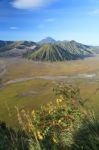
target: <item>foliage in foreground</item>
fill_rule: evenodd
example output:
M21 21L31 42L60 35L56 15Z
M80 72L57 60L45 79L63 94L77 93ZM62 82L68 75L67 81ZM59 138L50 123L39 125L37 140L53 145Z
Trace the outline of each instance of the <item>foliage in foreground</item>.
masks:
M98 150L99 148L99 125L97 121L95 119L93 113L91 113L87 111L83 108L83 100L80 96L80 92L79 89L74 87L70 85L63 86L59 85L57 89L55 89L57 96L56 102L47 104L46 106L42 106L40 110L33 110L31 115L26 113L25 113L24 109L21 113L21 116L18 111L18 116L19 122L21 126L21 131L15 131L11 129L9 129L3 124L1 124L0 133L0 150L6 150L4 149L13 150L65 150Z

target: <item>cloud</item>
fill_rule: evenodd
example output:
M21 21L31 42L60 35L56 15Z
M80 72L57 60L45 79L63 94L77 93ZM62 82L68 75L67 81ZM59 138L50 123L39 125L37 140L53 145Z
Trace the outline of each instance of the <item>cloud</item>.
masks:
M45 22L53 22L57 19L53 18L49 18L45 19Z
M12 26L11 28L10 26L10 30L17 30L18 28L19 27Z
M99 9L97 9L93 11L93 14L99 14Z
M16 8L21 9L29 9L42 7L47 5L57 0L13 0L13 2L11 2L11 5Z
M96 9L92 11L88 14L93 15L99 15L99 9Z

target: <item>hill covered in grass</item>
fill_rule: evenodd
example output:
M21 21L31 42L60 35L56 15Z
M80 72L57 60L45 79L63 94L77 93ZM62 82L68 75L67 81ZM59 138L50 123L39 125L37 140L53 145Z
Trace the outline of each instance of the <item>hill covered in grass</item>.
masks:
M91 46L84 45L76 42L74 41L66 42L68 41L64 41L62 42L58 42L45 44L41 46L38 50L32 53L29 57L30 58L37 61L60 61L71 60L80 59L86 57L92 56L93 54Z

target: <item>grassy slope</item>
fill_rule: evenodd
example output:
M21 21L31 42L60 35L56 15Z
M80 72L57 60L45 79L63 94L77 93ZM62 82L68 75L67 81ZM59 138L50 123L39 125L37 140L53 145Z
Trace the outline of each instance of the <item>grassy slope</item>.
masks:
M46 103L50 100L53 100L54 98L53 91L52 93L53 82L44 80L33 80L31 81L30 81L19 83L14 84L7 86L4 88L0 89L0 118L1 120L5 120L8 124L12 125L16 125L17 121L15 106L16 106L20 109L19 110L25 109L26 110L30 110L34 108L35 109L39 108L40 106ZM11 114L11 121L9 118L9 114ZM14 123L13 121L14 119Z
M86 55L91 53L91 46L84 45L80 43L75 42L77 41L72 41L68 42L64 41L65 42L59 42L58 44L62 47L68 51L72 54L79 55Z

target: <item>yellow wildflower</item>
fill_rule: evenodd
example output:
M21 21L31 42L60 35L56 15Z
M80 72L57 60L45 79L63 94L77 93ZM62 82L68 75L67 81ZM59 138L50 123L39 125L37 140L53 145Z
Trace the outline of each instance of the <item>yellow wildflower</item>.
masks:
M37 135L39 140L43 140L43 136L39 130L37 133Z
M56 101L57 103L61 103L62 101L62 99L57 99Z
M57 141L55 137L52 138L52 139L54 143L57 143Z
M50 115L51 111L51 110L49 110L48 112Z
M32 116L35 117L35 111L33 109L32 114Z
M61 123L61 119L57 121L59 122L57 123Z

